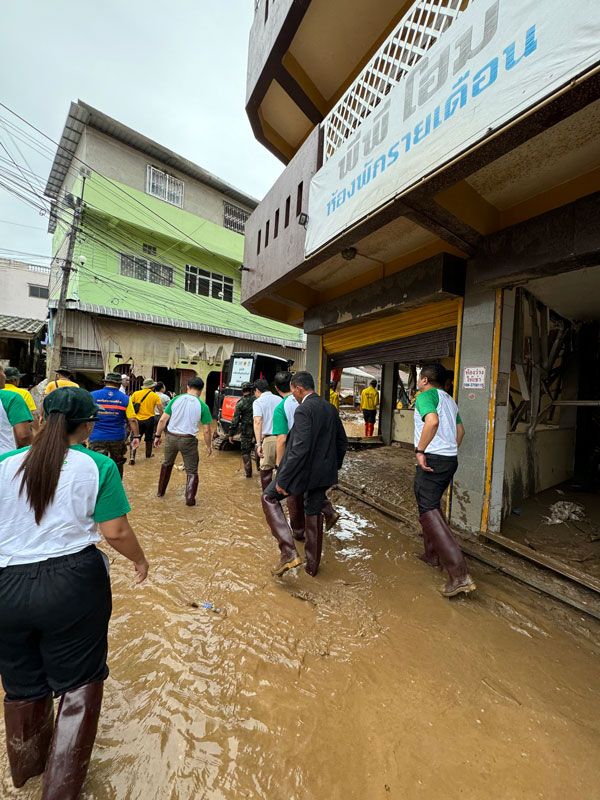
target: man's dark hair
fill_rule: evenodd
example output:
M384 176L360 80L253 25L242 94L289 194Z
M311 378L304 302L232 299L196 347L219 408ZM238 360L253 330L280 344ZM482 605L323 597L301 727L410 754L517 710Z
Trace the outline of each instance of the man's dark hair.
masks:
M283 371L276 373L274 378L274 382L276 389L283 393L286 393L290 391L290 382L293 375L288 371Z
M370 385L375 388L376 386L377 388L377 381L376 379L372 379L370 382Z
M188 388L196 389L197 390L202 391L204 387L204 382L201 377L195 376L197 377L190 378L187 383Z
M154 389L154 391L159 392L164 392L166 387L165 388L165 384L161 382L157 383Z
M441 387L444 385L447 378L447 371L443 365L439 363L433 363L435 364L426 365L421 368L420 378L426 377L429 383L437 387Z
M315 387L314 377L309 372L305 371L299 371L292 376L291 380L291 384L302 388L308 391L314 391Z
M329 384L330 389L335 391L336 387L336 383L335 381L331 381Z
M255 381L254 385L254 389L262 393L269 390L269 384L267 380L262 378Z

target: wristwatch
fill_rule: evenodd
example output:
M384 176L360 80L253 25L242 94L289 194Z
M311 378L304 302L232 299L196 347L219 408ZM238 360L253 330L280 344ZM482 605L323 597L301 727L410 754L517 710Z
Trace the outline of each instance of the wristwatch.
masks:
M417 448L415 448L415 454L421 454L425 455L425 451Z

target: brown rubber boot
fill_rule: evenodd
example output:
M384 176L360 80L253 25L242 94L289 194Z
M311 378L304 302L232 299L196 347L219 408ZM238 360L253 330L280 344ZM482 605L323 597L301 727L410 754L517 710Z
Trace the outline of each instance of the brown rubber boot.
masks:
M287 571L301 565L302 562L297 553L291 529L286 519L279 501L267 497L263 494L261 498L262 505L266 520L270 528L273 535L276 539L280 549L281 557L278 563L272 570L273 576L281 576Z
M432 550L438 557L441 565L448 574L448 580L442 592L444 596L451 597L461 593L469 593L475 590L476 586L469 574L463 554L452 532L439 509L435 509L419 516L426 542L428 538Z
M253 473L252 472L252 459L250 454L242 454L242 458L244 469L246 479L247 478L251 478Z
M294 539L298 541L305 541L305 526L304 499L303 495L289 495L287 498L287 505L289 516L289 522Z
M192 474L187 474L185 498L185 502L187 506L196 506L196 496L199 482L199 478L197 473Z
M269 470L260 470L260 477L262 490L264 491L268 486L271 482L273 477L273 469Z
M305 533L306 537L305 552L305 569L307 573L313 577L317 574L320 563L322 551L323 529L323 514L305 516Z
M61 698L50 752L43 781L42 800L78 800L87 772L96 735L103 694L103 682L95 682L65 693Z
M44 772L54 729L54 713L52 696L48 694L46 698L30 701L12 701L4 700L4 715L6 735L6 747L12 780L15 788L21 788L27 780Z
M145 442L145 454L146 458L150 458L153 457L153 441L151 440Z
M419 518L422 528L422 533L424 548L424 552L418 555L418 558L428 565L434 567L441 568L440 560L433 546L430 538L427 532L427 527L422 520L423 514Z
M156 497L164 497L168 486L171 479L171 474L173 471L173 465L168 466L165 464L161 464L160 469L160 474L158 480L158 490L156 493Z
M329 499L326 499L325 503L322 509L322 513L325 519L325 527L328 532L338 521L341 516L335 509Z

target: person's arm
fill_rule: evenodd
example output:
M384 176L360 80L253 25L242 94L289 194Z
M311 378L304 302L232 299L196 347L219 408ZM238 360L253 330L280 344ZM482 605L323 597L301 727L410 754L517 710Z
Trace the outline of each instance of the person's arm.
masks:
M337 466L338 470L341 468L347 449L348 442L346 433L340 418L338 415L336 427L336 448Z
M256 441L256 446L258 454L261 458L263 456L262 445L262 423L263 421L262 416L253 416L253 424L254 434Z
M106 540L115 550L128 559L133 562L136 574L136 583L141 583L145 580L148 574L149 566L143 551L128 520L127 515L123 515L114 519L99 523L99 530Z
M437 413L433 412L428 412L424 420L424 424L420 438L417 447L418 451L424 451L416 453L416 459L418 464L424 471L433 472L433 469L427 465L426 457L424 452L436 435L439 427L439 418Z
M32 426L32 422L21 422L13 425L13 431L16 447L18 449L30 445L33 439Z
M203 435L205 444L207 451L208 456L212 455L212 424L208 424L204 426Z
M170 419L170 415L164 410L157 425L154 442L154 446L159 446L162 435Z
M279 466L283 457L285 450L287 438L287 435L283 434L278 434L276 442L276 466Z
M286 487L293 476L299 474L302 470L309 455L311 447L312 421L309 415L302 406L296 412L294 420L293 438L291 447L286 447L286 458L283 466L278 474L276 487L278 491L284 494L288 494Z
M465 430L464 425L460 422L459 422L456 429L457 433L457 446L460 447L465 435Z
M237 401L236 405L229 431L229 438L230 442L233 442L233 438L237 432L241 421L241 409L240 405L241 401Z
M380 401L380 394L377 390L376 393L376 409L380 408L379 407Z

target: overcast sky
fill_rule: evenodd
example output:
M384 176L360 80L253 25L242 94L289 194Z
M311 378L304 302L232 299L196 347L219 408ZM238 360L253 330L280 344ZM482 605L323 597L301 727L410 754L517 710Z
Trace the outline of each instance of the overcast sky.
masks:
M31 0L5 0L1 4L0 44L3 66L0 75L0 100L57 141L60 137L70 102L79 98L205 168L260 200L283 169L282 164L254 140L244 109L248 37L254 11L253 0ZM50 254L50 236L45 232L47 219L0 187L0 249ZM46 179L52 162L18 144L34 171ZM0 123L0 140L18 156ZM3 108L0 117L15 121Z

